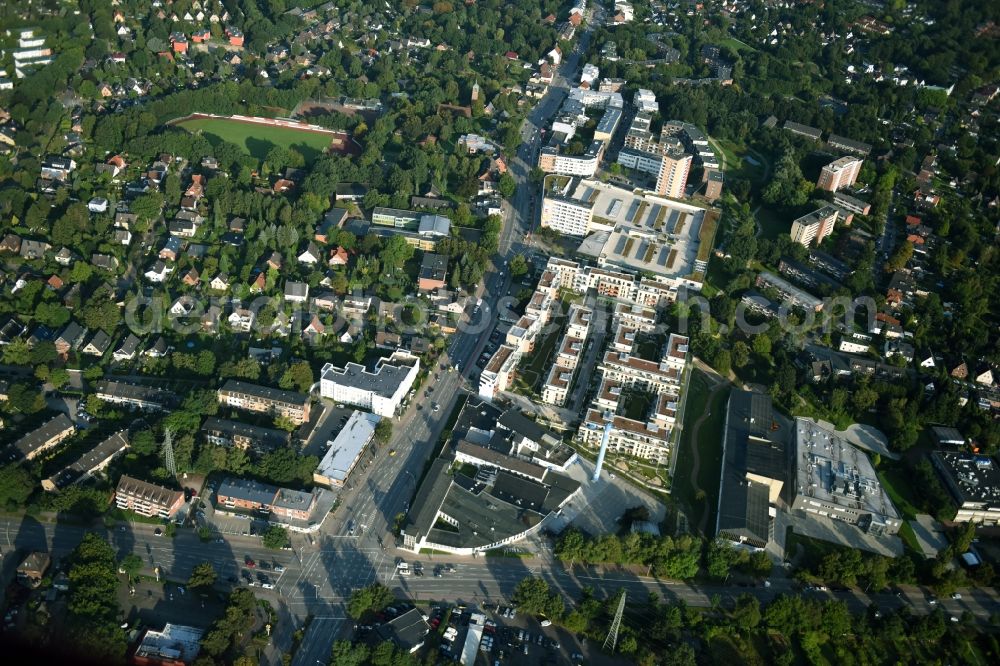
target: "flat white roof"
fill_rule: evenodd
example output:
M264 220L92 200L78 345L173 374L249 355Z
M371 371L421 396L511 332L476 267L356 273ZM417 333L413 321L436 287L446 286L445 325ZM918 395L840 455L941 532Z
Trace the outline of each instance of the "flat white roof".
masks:
M316 473L330 479L344 481L352 468L354 463L364 448L373 437L380 417L374 414L355 410L345 425L332 442L317 468Z

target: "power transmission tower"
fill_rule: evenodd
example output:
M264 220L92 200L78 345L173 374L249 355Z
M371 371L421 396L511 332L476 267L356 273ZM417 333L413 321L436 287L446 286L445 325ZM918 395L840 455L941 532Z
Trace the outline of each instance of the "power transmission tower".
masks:
M167 470L175 477L177 473L174 452L172 444L172 433L168 428L165 432L165 437L163 445L164 463Z
M616 613L612 624L603 646L603 650L608 650L609 644L611 653L615 650L622 617L626 600L626 593L623 588Z

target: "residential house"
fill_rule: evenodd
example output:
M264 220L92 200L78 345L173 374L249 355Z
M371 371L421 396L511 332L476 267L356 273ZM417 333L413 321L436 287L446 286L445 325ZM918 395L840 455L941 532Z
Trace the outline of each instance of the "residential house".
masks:
M81 353L99 357L103 356L110 346L111 340L110 336L102 330L97 330L87 343L82 346Z
M15 254L19 254L22 241L21 237L12 233L7 233L0 242L0 252L9 252Z
M134 359L138 351L139 346L141 342L139 338L130 333L113 353L113 357L116 362L121 362L130 361Z
M274 251L269 257L266 262L267 266L271 269L277 270L281 270L283 263L283 259L281 253Z
M158 255L160 259L167 260L176 261L182 247L182 240L178 236L171 235L167 239L162 249L160 250Z
M343 266L347 266L349 259L348 251L344 248L339 246L331 250L330 251L328 264L330 267Z
M128 246L131 242L132 238L132 234L130 230L126 228L118 228L113 230L113 242L126 246Z
M74 258L73 252L64 246L55 254L54 258L57 263L63 266L69 266L72 262Z
M210 288L217 291L226 291L230 288L230 283L228 275L224 273L220 273L211 280L209 284Z
M223 311L218 305L211 305L206 311L201 318L201 327L204 332L214 332L218 329L218 324L222 317Z
M259 272L254 275L252 275L249 287L252 293L259 293L264 291L266 287L266 277L263 272Z
M51 245L47 242L28 239L22 239L20 247L20 256L26 259L30 260L43 258L46 252L51 249Z
M169 350L166 340L163 336L158 336L153 345L143 352L146 356L154 358L162 358L166 356Z
M97 267L110 272L114 272L117 270L119 263L117 258L112 255L100 254L94 253L91 258L91 264Z
M70 321L64 328L54 342L57 353L65 357L70 351L74 351L80 346L87 331L84 327L74 321Z
M243 308L236 308L230 315L227 320L231 328L237 332L249 333L255 320L255 313L251 310Z
M162 259L155 262L150 269L145 272L144 276L149 282L158 283L163 283L173 270L172 268L168 268Z
M284 301L302 303L307 302L309 289L308 284L301 282L289 281L285 283L284 296Z
M310 241L302 252L297 257L298 262L310 265L314 265L320 261L322 255L315 243Z
M183 284L192 287L197 286L200 282L200 275L196 268L192 267L189 271L186 272L182 279Z

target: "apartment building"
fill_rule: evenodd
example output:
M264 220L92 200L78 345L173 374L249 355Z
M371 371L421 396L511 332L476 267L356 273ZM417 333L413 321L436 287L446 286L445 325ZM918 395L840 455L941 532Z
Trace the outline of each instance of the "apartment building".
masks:
M844 156L823 167L817 181L817 188L825 191L834 192L844 188L850 187L855 183L861 168L863 161L854 157Z
M615 305L613 316L613 322L617 325L645 332L650 332L654 331L657 325L657 314L655 310L638 304L633 304L622 302Z
M515 348L522 354L530 353L534 348L537 336L543 326L542 322L539 318L525 314L507 331L505 343Z
M659 424L653 420L644 422L617 415L612 411L602 411L590 408L578 431L578 438L587 446L595 449L600 447L604 434L605 425L609 422L612 426L608 440L608 451L648 460L655 460L665 464L669 459L671 428Z
M127 476L122 476L116 488L115 499L116 505L119 509L131 511L147 517L156 517L164 519L171 519L184 504L184 494L180 491L168 489L158 485L143 481Z
M22 436L6 449L3 456L6 462L12 462L20 460L30 461L40 456L45 452L55 447L61 442L75 433L75 425L63 414L59 414L41 426Z
M574 374L573 369L563 366L558 362L551 367L542 390L542 402L548 404L559 406L564 406L568 397Z
M490 401L494 400L498 394L508 389L513 379L516 369L523 355L518 348L504 343L494 353L480 375L479 384L479 395L483 398Z
M362 408L384 417L392 417L396 415L403 400L410 390L419 371L420 363L418 358L406 352L397 350L388 357L381 358L376 365L373 373L364 366L356 363L349 363L343 368L337 368L331 362L323 366L321 373L320 390L323 397Z
M107 403L143 410L162 410L172 405L176 400L176 396L172 392L149 386L131 384L110 380L101 380L97 383L95 392L98 398Z
M308 394L283 390L230 379L218 391L218 399L221 404L243 410L283 417L296 424L302 424L309 419L310 398Z
M559 345L555 361L548 374L542 390L542 401L548 404L564 406L569 395L576 370L583 354L590 331L594 314L592 309L578 304L573 304L568 313L566 329Z
M693 159L691 155L672 151L662 156L655 186L655 193L661 196L678 199L685 196L687 181Z
M619 382L624 386L637 388L654 393L670 393L676 395L679 391L681 372L671 364L665 361L651 361L634 355L628 352L607 351L599 366L603 376L608 379Z
M755 281L756 286L763 289L773 289L787 305L817 312L821 310L824 305L822 300L769 272L761 271Z
M207 441L218 446L238 448L258 454L263 454L288 445L290 441L290 435L287 431L264 427L217 417L207 417L201 427L200 432Z
M113 459L129 448L129 444L124 431L120 431L103 440L76 460L48 478L42 480L41 485L45 491L54 492L61 490L92 476L107 468Z
M657 309L671 304L675 302L677 298L677 287L665 284L644 276L640 280L635 292L634 299L636 303L642 306Z
M573 236L584 236L590 231L590 227L593 216L593 202L564 197L547 195L543 197L541 217L541 225L552 229L562 234Z
M822 208L802 216L793 221L790 233L792 241L808 247L814 242L818 246L834 229L838 214L837 208L831 206L823 206Z
M605 150L607 143L602 140L594 140L582 155L569 155L561 152L559 146L550 145L543 148L539 155L538 166L543 172L574 176L592 177L596 172Z

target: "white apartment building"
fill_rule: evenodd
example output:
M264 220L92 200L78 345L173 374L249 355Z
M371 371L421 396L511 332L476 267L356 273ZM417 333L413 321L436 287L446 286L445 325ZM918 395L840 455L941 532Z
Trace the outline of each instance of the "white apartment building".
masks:
M564 235L577 236L585 236L589 231L593 213L591 203L570 198L545 196L543 200L541 216L541 225L550 228Z
M616 303L613 315L613 319L616 325L622 325L629 328L645 332L651 332L657 327L657 314L654 309L645 307L639 304L622 303Z
M567 326L565 334L567 337L585 340L589 337L590 328L592 324L594 313L591 308L578 304L572 304L569 310Z
M505 343L514 347L522 354L531 352L533 350L537 335L540 331L543 325L540 319L536 317L524 314L508 331L505 339Z
M320 389L322 397L341 403L357 406L384 417L391 417L395 416L403 400L410 390L419 371L420 364L418 358L406 352L397 350L389 357L380 359L372 373L362 365L350 362L343 368L337 368L331 362L323 366L321 373Z
M542 391L542 402L556 406L564 406L566 402L575 372L571 369L556 363L551 368Z
M599 77L599 68L595 65L588 63L583 66L581 73L581 85L586 84L591 87L595 84Z
M645 89L639 89L635 94L633 100L633 104L637 107L640 112L647 113L657 113L659 109L655 95L652 91Z
M505 344L499 347L493 355L480 375L479 386L479 396L492 402L498 394L508 389L512 380L517 367L522 357L521 353L516 347Z

